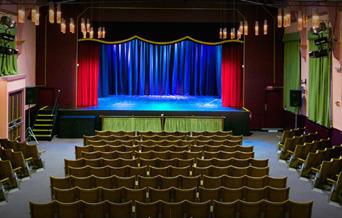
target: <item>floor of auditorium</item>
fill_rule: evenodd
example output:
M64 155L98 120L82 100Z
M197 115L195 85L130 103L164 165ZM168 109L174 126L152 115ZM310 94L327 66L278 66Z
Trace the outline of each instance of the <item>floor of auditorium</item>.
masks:
M50 185L49 176L55 176L64 177L64 158L71 159L75 159L74 145L82 145L82 139L65 139L55 138L50 142L41 142L39 146L41 150L46 150L43 154L43 158L45 162L45 170L36 172L27 180L21 182L20 186L20 190L9 194L8 202L4 205L0 205L0 218L29 218L29 201L40 202L46 202L50 201ZM276 146L279 139L280 133L253 132L252 136L244 137L244 145L253 145L255 152L255 158L260 159L269 158L270 175L276 177L287 176L290 189L290 199L298 201L307 201L314 200L312 218L338 218L342 217L342 208L330 205L328 201L329 193L321 193L312 190L311 186L308 181L299 180L297 172L288 169L287 164L279 162L277 157Z

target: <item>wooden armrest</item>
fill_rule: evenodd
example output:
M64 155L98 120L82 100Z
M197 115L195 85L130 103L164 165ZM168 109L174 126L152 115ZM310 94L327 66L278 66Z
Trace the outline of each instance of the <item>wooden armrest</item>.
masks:
M0 180L1 183L8 182L9 182L9 178L7 177L5 178Z

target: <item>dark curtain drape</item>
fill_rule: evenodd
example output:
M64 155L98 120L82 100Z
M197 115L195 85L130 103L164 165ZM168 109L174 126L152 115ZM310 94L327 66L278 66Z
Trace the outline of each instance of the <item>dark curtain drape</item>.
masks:
M225 44L222 49L222 102L223 106L228 107L242 107L242 74L243 52L243 46L240 44Z
M211 46L197 43L190 41L183 41L178 43L167 45L157 45L145 42L136 39L125 43L110 45L101 45L100 52L100 67L99 90L99 97L104 97L110 95L168 95L221 96L221 61L222 49L221 45Z
M79 43L79 50L78 63L79 65L77 75L77 106L79 107L96 106L98 103L98 87L99 65L99 45L91 42L87 43Z

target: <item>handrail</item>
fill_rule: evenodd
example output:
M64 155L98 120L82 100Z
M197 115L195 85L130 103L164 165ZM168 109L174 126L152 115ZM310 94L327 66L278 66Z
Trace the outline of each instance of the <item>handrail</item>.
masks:
M59 88L57 91L57 96L56 94L54 105L52 110L52 114L55 114L57 110L58 104L58 99L61 91Z

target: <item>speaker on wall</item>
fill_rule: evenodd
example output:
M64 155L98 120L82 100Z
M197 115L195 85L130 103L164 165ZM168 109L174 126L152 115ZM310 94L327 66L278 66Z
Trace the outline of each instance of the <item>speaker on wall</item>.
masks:
M37 104L38 92L38 88L36 87L27 87L26 90L26 105Z
M300 90L290 90L290 106L293 107L301 107L302 105L302 91Z

